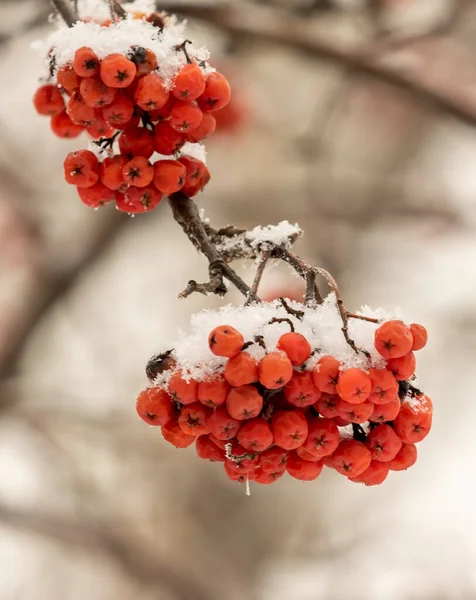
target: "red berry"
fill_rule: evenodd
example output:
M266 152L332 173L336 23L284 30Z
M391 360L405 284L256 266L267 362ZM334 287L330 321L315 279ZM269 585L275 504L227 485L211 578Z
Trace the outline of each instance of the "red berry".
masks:
M242 386L232 388L227 396L226 405L228 412L233 419L242 420L249 419L259 415L263 406L263 399L261 395L255 387L251 385L242 385Z
M68 154L65 159L64 164L64 174L66 182L78 187L87 188L92 186L98 181L99 177L98 173L99 167L99 163L97 158L90 150L79 150Z
M414 374L416 366L416 358L413 352L409 352L409 353L402 357L388 360L387 368L394 376L398 381L404 381L410 378Z
M121 153L131 159L136 156L141 156L147 159L151 157L154 152L154 138L152 132L143 127L131 127L124 130L119 137L119 148Z
M235 437L239 430L242 422L231 417L224 406L220 406L215 410L207 415L206 423L211 434L219 440L229 440Z
M188 405L197 402L198 396L198 382L192 379L185 379L180 372L176 372L171 378L168 384L168 390L174 399L183 404Z
M352 368L341 372L337 385L337 392L341 398L347 402L354 404L360 404L369 398L371 392L372 384L369 375L362 370L357 368Z
M135 94L135 101L138 106L144 110L151 111L161 109L166 104L169 97L169 92L165 87L162 79L157 73L150 73L139 80Z
M209 433L209 429L206 424L207 410L201 403L195 402L182 408L178 419L178 423L183 432L188 435L195 436L204 435Z
M198 385L198 400L207 407L215 408L225 403L230 387L222 375L217 375L211 380L200 382Z
M322 471L323 465L320 461L312 462L303 459L295 452L290 452L288 457L287 466L287 472L296 479L304 481L313 481L319 476Z
M178 99L192 102L202 95L205 90L206 84L205 77L199 66L195 63L186 64L176 76L174 80L174 86L171 93Z
M205 172L206 166L203 162L197 159L187 155L179 157L179 162L184 165L186 170L185 186L192 186L197 185Z
M163 194L170 195L181 190L185 183L186 169L181 163L175 160L160 160L155 163L154 168L154 184Z
M156 387L143 390L138 396L136 403L136 409L139 416L148 424L156 426L162 426L167 424L172 417L173 412L172 407L172 402L170 396L162 389Z
M393 460L392 460L387 463L390 469L394 471L400 471L405 470L409 468L414 465L417 459L417 448L415 444L409 443L403 443L401 448Z
M86 104L78 92L74 92L70 98L66 109L69 116L73 123L86 127L91 126L97 118L96 110Z
M332 420L323 418L319 418L310 420L308 427L308 435L301 447L312 455L314 460L318 460L333 453L339 445L340 439L340 435L337 426Z
M287 355L293 366L299 366L304 364L309 358L311 354L311 346L304 336L295 332L290 332L282 335L278 341L277 347Z
M411 324L410 328L413 338L413 343L412 350L415 351L419 350L425 347L427 343L428 337L427 329L423 326L418 324Z
M122 129L126 125L130 123L134 113L134 106L131 100L123 93L118 93L112 103L102 109L103 118L112 126L118 129Z
M400 411L401 405L400 399L397 396L395 399L383 405L374 405L374 409L372 413L369 418L370 421L383 423L384 422L392 421L396 418Z
M270 426L264 419L258 418L252 418L244 423L240 429L237 435L238 442L247 450L251 452L260 452L267 449L273 442L273 435Z
M271 352L264 357L260 362L259 367L259 382L265 387L270 390L278 389L283 387L290 381L293 376L294 371L291 362L284 353L276 352Z
M369 466L364 472L357 476L353 477L349 477L349 480L356 483L362 483L368 486L379 485L384 482L387 477L389 472L389 467L387 463L378 462L373 459Z
M111 190L117 190L124 191L128 188L123 175L123 168L127 162L127 158L122 155L116 155L114 156L105 158L100 166L100 178L102 183Z
M184 136L172 128L169 123L164 121L165 122L160 122L155 126L154 137L155 150L160 154L168 156L177 153L182 147L186 140Z
M100 182L98 182L91 187L85 188L77 187L78 194L83 203L92 208L98 208L116 199L115 193L109 189Z
M152 71L157 70L158 64L156 56L152 50L141 47L133 47L133 51L129 57L136 66L137 70L137 77L141 77L148 74Z
M94 121L87 129L88 134L94 139L97 140L101 138L108 138L114 134L114 130L104 119L100 118L96 118Z
M338 406L338 416L347 421L353 423L361 424L367 421L374 411L374 405L369 400L359 404L351 404L341 399Z
M407 400L402 404L400 412L394 421L394 425L395 433L406 443L417 443L424 439L428 434L431 428L433 410L431 401L427 396L421 395Z
M203 140L213 134L216 128L216 120L214 116L210 113L204 112L202 115L202 119L200 125L194 131L186 133L186 140L192 143L197 143Z
M258 371L258 362L247 352L240 352L228 360L224 372L224 377L230 385L237 387L257 382L259 378Z
M93 77L86 78L81 81L80 88L80 93L86 104L91 107L96 108L101 108L112 103L117 94L117 89L106 86L98 75Z
M99 72L99 60L95 53L85 45L77 50L74 56L73 65L74 72L80 77L91 77Z
M272 484L283 476L286 470L280 471L268 472L258 467L254 473L254 482L261 484Z
M123 174L125 182L129 185L143 188L149 185L152 181L154 174L154 170L147 158L140 156L136 156L123 166Z
M64 111L56 115L51 118L51 129L53 133L57 136L61 138L75 138L79 136L84 130L83 125L78 125L73 123L67 113Z
M367 447L361 442L354 440L343 439L340 443L337 449L332 456L332 463L335 469L341 474L350 477L356 477L362 473L370 466L371 460L371 454Z
M402 445L402 441L395 432L389 425L383 424L373 429L367 436L366 445L372 453L372 458L374 461L387 462L393 460L400 450Z
M369 401L375 404L385 404L395 399L398 395L398 391L399 389L398 384L393 374L386 370L382 369L374 369L372 368L368 370L372 385L371 393L369 397Z
M175 420L171 420L165 425L161 429L163 438L168 442L178 448L186 448L190 446L195 442L196 438L185 433L182 430L178 424Z
M208 460L212 462L225 462L225 451L219 447L210 439L208 435L202 435L196 439L196 448L197 454L200 458Z
M327 394L323 394L321 398L318 400L314 406L318 413L322 416L330 419L338 416L339 412L339 406L341 399L336 395Z
M332 356L323 356L318 362L313 372L313 378L314 384L319 391L331 394L337 394L336 389L339 373L339 362Z
M100 66L100 75L103 82L110 88L126 88L133 82L137 71L136 65L124 56L116 53L108 56L103 59Z
M214 434L210 432L208 435L209 439L217 446L221 449L226 450L226 445L227 447L228 440L222 440L217 438ZM209 419L207 419L207 426L209 422Z
M224 465L226 474L230 480L235 481L241 484L245 483L246 481L253 480L254 475L250 473L244 473L233 469L233 466L230 466L230 462L226 460Z
M177 100L170 114L170 126L177 131L186 134L195 131L200 126L203 116L203 114L199 107L194 104Z
M225 461L225 464L230 471L243 474L245 475L253 473L255 468L258 464L258 455L255 456L247 451L246 449L234 443L231 449L232 461L228 457Z
M71 65L66 65L59 69L56 75L57 83L69 94L71 94L80 87L80 79L74 70Z
M315 455L307 450L302 446L299 446L295 451L298 456L304 460L312 462L316 462L316 458Z
M295 411L277 411L272 416L271 427L274 438L274 443L278 446L286 450L290 450L295 449L303 444L307 437L308 433L308 424L306 418L301 412Z
M230 86L226 78L218 72L208 74L205 90L201 96L197 100L199 107L204 111L214 111L219 110L228 104L231 98L231 91Z
M33 100L36 111L41 115L50 116L54 116L64 112L65 104L61 93L57 86L53 85L43 85L37 89L34 95Z
M151 185L142 188L134 186L130 186L127 190L122 203L117 202L118 208L124 212L131 213L142 213L150 211L157 207L161 201L163 196L156 188Z
M413 344L413 337L410 328L400 321L392 320L384 323L375 331L375 346L377 350L386 360L401 357L411 351Z
M301 408L315 404L321 396L321 392L316 389L313 382L312 372L307 371L302 372L294 372L292 378L284 388L284 394L288 402L293 405Z
M288 453L287 451L277 446L274 446L265 450L260 453L260 462L259 462L261 469L265 472L271 473L280 471L284 472L286 468Z

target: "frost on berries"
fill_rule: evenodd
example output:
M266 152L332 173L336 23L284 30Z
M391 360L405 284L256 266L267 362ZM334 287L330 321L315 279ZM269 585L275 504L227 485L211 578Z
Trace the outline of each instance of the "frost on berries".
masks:
M416 444L425 438L431 427L433 406L430 399L415 387L415 349L426 345L426 330L418 324L408 326L378 311L364 310L362 314L376 321L351 320L348 330L360 351L356 352L345 340L335 297L332 293L320 306L308 306L290 301L286 306L278 300L241 307L226 306L216 311L205 311L192 317L191 330L172 343L174 348L150 360L147 370L152 386L139 394L138 413L149 424L162 426L165 440L180 448L194 445L199 458L224 464L225 474L233 481L270 485L287 475L302 481L314 481L326 467L354 482L370 486L382 484L392 471L403 471L414 465L417 458Z
M189 198L195 196L204 189L210 179L202 142L215 131L216 123L214 115L228 104L231 94L230 87L225 77L214 70L208 62L209 52L188 41L184 24L165 14L132 12L125 18L113 22L100 12L70 28L60 27L42 44L36 44L46 57L48 74L33 96L34 106L39 114L50 118L52 132L60 138L77 138L85 132L84 151L92 152L98 160L84 166L85 173L70 168L71 158L65 160L65 180L78 188L79 198L88 206L96 208L113 201L118 210L132 214L149 212L158 206L164 196L180 192Z

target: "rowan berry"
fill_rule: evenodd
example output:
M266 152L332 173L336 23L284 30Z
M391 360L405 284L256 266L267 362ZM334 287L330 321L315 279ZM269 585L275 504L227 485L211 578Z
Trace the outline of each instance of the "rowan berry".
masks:
M79 150L68 154L65 159L64 164L64 175L67 183L80 187L85 188L93 186L99 179L98 171L99 169L99 163L97 158L90 150Z
M411 351L413 343L413 337L410 328L401 321L395 320L384 322L376 331L375 334L375 346L377 350L386 360L401 357Z
M319 476L322 471L323 466L322 462L318 461L313 462L303 459L295 452L290 452L288 458L286 469L287 471L293 478L304 481L313 481Z
M328 455L330 456L326 456L321 459L322 464L327 467L333 469L335 469L333 457L332 455Z
M387 364L387 369L392 372L395 378L399 381L404 381L410 378L414 374L416 366L416 358L413 352L411 350L409 353L402 357L397 358L389 360Z
M175 103L175 99L171 94L166 103L159 109L151 110L147 111L150 119L154 122L156 121L160 121L164 119L168 119Z
M226 402L226 406L229 413L233 418L240 420L250 419L259 415L263 406L263 398L257 389L251 385L242 385L242 386L232 388L228 394Z
M193 197L201 191L206 186L210 179L210 174L207 167L204 165L203 167L204 171L200 178L194 183L190 184L185 184L181 191L183 194L189 198Z
M427 331L425 327L419 324L411 324L410 329L413 337L413 341L412 350L417 351L425 347L428 339L428 335Z
M144 110L149 111L160 109L166 104L169 97L169 93L165 86L161 77L155 73L150 73L139 80L135 94L135 101L138 106Z
M96 182L93 186L86 188L77 187L78 194L83 203L92 208L98 208L114 200L115 200L115 192L109 189L100 182Z
M171 155L177 153L182 147L186 141L185 137L181 134L173 129L168 122L163 121L158 123L155 127L154 134L154 143L156 152L163 155Z
M257 483L266 485L271 484L275 482L283 476L286 471L285 470L281 471L268 472L258 467L254 473L254 481Z
M373 461L388 462L394 459L400 450L402 445L402 441L390 425L382 424L371 430L367 436L366 445L371 452Z
M178 418L178 423L183 432L187 434L187 435L196 436L204 435L209 433L209 429L206 424L207 412L207 408L199 402L196 402L183 407Z
M61 138L75 138L79 136L84 130L83 126L73 123L66 112L64 111L52 117L50 123L52 132L57 136Z
M106 86L98 75L89 78L82 79L79 90L82 97L87 105L94 108L101 108L112 103L117 94L117 89Z
M317 460L314 454L308 450L306 450L303 446L299 446L295 451L298 456L304 460L308 461L313 462Z
M100 65L100 75L102 80L108 87L115 88L126 88L132 83L136 75L137 69L134 63L122 54L114 53L104 58Z
M294 372L291 379L284 388L284 394L288 402L293 405L301 408L315 404L321 396L321 392L316 389L313 382L312 372L307 371L302 372Z
M277 411L272 415L271 422L271 428L274 438L274 443L278 446L286 450L292 450L302 445L306 440L308 433L308 423L303 413L295 411Z
M121 133L118 139L120 152L124 155L131 159L136 156L141 156L147 159L151 157L154 152L154 137L151 131L143 127L129 127Z
M330 419L338 416L338 406L341 401L338 395L326 394L324 393L320 399L315 403L314 407L320 415L326 418Z
M57 86L48 84L40 87L36 90L33 98L33 102L36 110L40 115L49 116L54 116L63 112L65 108L65 104L61 93Z
M375 404L385 404L395 399L398 395L399 386L396 380L392 373L384 369L377 369L371 368L369 371L369 375L372 385L371 393L369 397L369 401Z
M123 174L125 182L129 185L143 188L147 186L152 182L154 174L154 169L149 162L147 158L140 156L136 156L123 166Z
M291 362L284 353L276 352L272 352L264 356L259 365L259 382L265 387L270 390L278 389L284 387L292 379L294 371Z
M134 213L142 213L150 211L157 207L161 201L163 196L156 188L151 185L142 188L134 186L130 186L127 190L124 199L124 203L123 205L126 210L120 208L123 212ZM119 204L117 204L118 208L119 208Z
M210 439L208 435L200 435L196 440L196 450L197 454L200 458L208 460L212 462L225 462L225 451L219 447Z
M203 116L203 114L199 107L192 103L177 100L174 105L170 114L170 126L177 131L186 134L194 131L200 126Z
M253 480L254 476L253 474L249 473L244 474L244 473L234 470L229 464L230 461L225 460L224 466L226 474L230 480L235 481L241 484L245 483L247 481Z
M353 423L361 424L366 422L372 414L374 410L374 405L369 400L359 404L352 404L342 400L338 403L338 416L347 421Z
M136 408L139 417L149 424L156 426L162 426L167 424L173 416L173 410L171 398L162 388L155 387L143 390L137 397Z
M106 157L102 162L100 166L100 180L105 186L112 190L118 190L123 192L127 189L127 185L125 182L123 174L123 168L127 162L127 158L121 154L110 157Z
M412 443L403 443L401 448L393 460L392 460L387 463L390 469L390 470L397 471L407 470L409 468L414 465L417 459L417 447Z
M360 404L369 398L371 392L372 384L369 375L362 370L357 368L352 368L341 372L337 385L337 392L341 398L347 402L354 404Z
M186 137L187 141L193 143L197 143L203 140L213 134L216 128L216 120L214 116L210 113L204 112L202 115L202 119L200 125L195 130L191 132L187 132Z
M170 420L166 425L162 426L161 432L164 439L168 442L173 445L177 448L186 448L192 445L195 441L196 437L184 433L178 424L176 420Z
M95 109L87 105L78 92L74 92L68 102L66 110L68 115L73 122L73 123L87 127L91 126L97 118L97 115Z
M367 447L361 442L354 440L345 439L340 442L338 447L332 456L332 463L335 469L341 474L350 477L356 477L362 473L370 466L371 460L371 454Z
M208 414L206 422L211 434L219 440L229 440L235 437L241 427L242 421L232 418L229 414L225 406L220 406L212 412Z
M336 424L332 420L323 418L317 418L311 420L308 425L308 435L301 447L308 452L317 460L329 455L333 453L339 445L340 437L339 431Z
M221 74L217 72L213 72L208 75L206 82L205 90L201 96L197 100L199 107L204 111L216 111L221 109L227 105L231 98L231 91L230 86L226 78Z
M229 359L225 367L224 376L228 383L233 386L237 387L257 382L259 378L259 373L258 364L255 358L251 356L248 352L239 352L238 354Z
M141 77L148 74L152 71L156 70L158 66L157 59L155 53L151 50L143 47L137 46L133 46L129 54L128 58L136 65L137 71L137 77Z
M227 396L231 388L222 375L216 375L215 377L209 380L200 382L198 385L198 400L206 406L213 408L223 405L226 401Z
M301 366L308 360L311 354L311 347L308 341L303 335L296 332L289 332L282 335L279 339L276 347L287 355L293 366Z
M175 160L160 160L155 163L154 168L154 179L153 179L155 187L165 194L170 195L181 190L185 182L186 169L181 163Z
M203 162L197 159L187 155L179 157L179 162L185 166L186 170L185 185L190 186L197 185L205 172L206 166Z
M112 126L118 129L123 129L125 125L129 125L134 114L134 106L131 100L123 93L118 93L112 103L102 109L103 118Z
M388 403L381 405L374 405L374 409L372 413L369 418L369 421L382 423L394 420L400 412L401 404L400 400L397 396L396 398Z
M231 450L231 455L233 459L226 458L225 464L227 464L230 471L245 474L252 474L258 463L259 459L257 454L250 453L240 445L236 444L233 444Z
M400 412L394 421L394 428L397 435L406 443L417 443L424 439L428 434L431 428L432 422L432 406L429 398L422 395L410 399L403 402Z
M206 84L205 77L200 67L195 62L190 64L186 64L175 77L173 86L172 93L177 99L192 102L202 95L205 90Z
M73 67L74 71L78 77L92 77L98 73L99 73L99 59L92 49L85 46L75 51L73 62Z
M154 355L148 362L146 366L146 374L149 380L153 381L160 375L175 368L177 363L172 353L174 351L169 350L158 355Z
M339 362L332 356L325 356L320 358L313 372L313 378L314 384L319 391L331 394L337 394L336 389L339 373Z
M87 129L88 134L95 140L102 138L108 138L113 135L114 129L101 117L97 118L93 122Z
M78 76L74 70L71 65L67 65L60 68L57 72L56 76L57 82L68 94L72 94L76 90L79 88L81 80Z
M209 439L217 446L221 449L226 451L226 448L228 441L227 439L221 440L223 439L218 439L214 434L210 432L208 435ZM207 426L209 422L209 421L208 417L207 420Z
M190 378L186 379L183 377L181 372L177 372L173 374L168 383L168 390L173 398L182 404L189 405L198 401L198 382Z
M273 442L273 435L268 422L260 418L253 418L244 422L237 435L237 440L245 449L251 452L260 452L267 449Z
M356 483L362 483L369 486L379 485L384 482L388 475L389 471L389 467L388 463L379 462L374 460L372 460L368 468L364 472L357 476L353 477L349 477L349 480Z
M259 464L261 469L265 472L271 473L276 472L285 472L288 454L286 450L277 446L274 446L265 450L260 453Z

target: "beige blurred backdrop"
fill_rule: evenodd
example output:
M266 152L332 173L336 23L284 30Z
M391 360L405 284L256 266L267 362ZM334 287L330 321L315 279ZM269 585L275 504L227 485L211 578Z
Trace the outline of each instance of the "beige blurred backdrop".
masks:
M81 204L61 176L64 155L79 145L52 137L47 120L35 115L30 101L43 65L29 45L48 33L49 4L40 0L0 1L0 508L0 600L470 600L476 598L476 454L473 424L476 342L476 1L454 0L273 0L251 3L177 2L190 19L191 38L210 47L214 62L234 82L234 117L207 143L212 182L198 200L214 224L245 226L291 220L306 229L297 251L336 276L349 309L365 304L391 309L400 305L407 320L427 324L431 342L418 358L421 386L435 401L434 431L421 445L418 463L407 473L394 473L380 488L359 487L328 471L307 485L287 477L272 486L253 487L251 497L225 477L221 465L201 462L192 449L176 451L135 416L134 396L145 384L144 364L199 308L219 306L219 299L197 296L181 302L176 297L190 278L206 279L206 264L173 221L166 201L153 214L130 218L109 207L94 212ZM262 291L271 294L296 288L297 282L287 269L273 268L265 278ZM245 278L252 278L252 265L242 265Z

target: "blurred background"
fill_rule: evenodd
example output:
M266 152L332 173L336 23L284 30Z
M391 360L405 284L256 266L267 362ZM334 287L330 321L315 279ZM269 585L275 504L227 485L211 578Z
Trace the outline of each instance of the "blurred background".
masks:
M207 144L212 181L199 201L214 225L252 226L288 220L302 224L306 234L295 249L310 261L334 272L350 311L364 305L402 308L407 321L426 324L431 342L418 358L421 387L434 399L436 411L433 434L419 447L419 461L409 472L392 474L382 487L354 486L329 470L310 485L286 477L274 486L253 487L251 497L225 477L221 465L201 462L192 449L177 451L135 416L135 395L146 383L144 365L200 308L218 306L219 300L199 296L178 302L177 295L189 279L206 280L207 266L175 224L166 203L151 214L132 219L108 207L96 212L84 207L62 177L63 155L79 146L53 137L47 120L36 116L30 101L44 66L29 45L48 33L49 2L39 0L1 0L0 9L0 600L468 600L476 598L475 441L474 367L476 352L476 7L474 0L357 0L167 1L158 5L190 18L190 38L211 48L214 64L232 80L235 98L221 120L218 132ZM299 283L286 268L273 268L264 279L262 296L299 294ZM242 265L244 277L252 278L252 265Z

